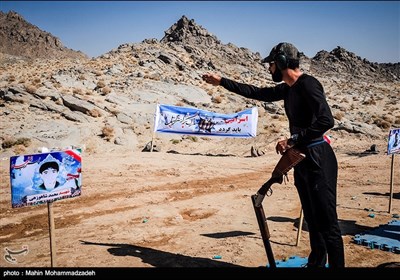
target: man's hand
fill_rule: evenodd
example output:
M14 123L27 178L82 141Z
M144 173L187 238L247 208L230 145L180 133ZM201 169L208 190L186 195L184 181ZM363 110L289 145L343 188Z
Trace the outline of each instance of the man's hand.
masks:
M285 151L293 147L294 145L290 143L289 139L282 139L284 140L280 140L276 145L276 152L282 155Z
M221 76L217 75L218 74L207 73L205 74L203 74L202 77L203 81L205 81L205 82L213 85L216 86L220 85L221 80Z

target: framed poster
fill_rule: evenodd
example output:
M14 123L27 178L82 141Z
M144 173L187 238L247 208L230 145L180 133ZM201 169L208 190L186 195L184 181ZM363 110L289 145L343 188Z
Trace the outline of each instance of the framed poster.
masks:
M80 150L67 150L65 151L58 151L46 153L14 156L10 158L10 168L11 202L13 208L35 205L62 199L78 196L81 194L82 179L81 174L81 163L82 163Z
M388 155L398 153L400 153L400 128L396 129L391 129L389 133L388 144L388 148L387 153Z

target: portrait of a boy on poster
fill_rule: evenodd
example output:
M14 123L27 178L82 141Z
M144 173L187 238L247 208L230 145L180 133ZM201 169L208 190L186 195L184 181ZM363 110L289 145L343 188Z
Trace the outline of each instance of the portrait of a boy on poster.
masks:
M81 194L82 179L81 174L81 155L80 150L74 150L70 150L36 154L14 156L10 158L10 172L11 194L11 200L13 208L40 204L57 200L78 196Z
M388 149L387 153L388 155L398 153L400 153L400 128L398 129L391 129L389 133L388 145Z

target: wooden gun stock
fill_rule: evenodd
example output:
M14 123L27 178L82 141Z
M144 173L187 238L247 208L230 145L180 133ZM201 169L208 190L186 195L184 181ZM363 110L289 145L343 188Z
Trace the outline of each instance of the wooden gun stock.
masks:
M257 192L262 195L266 195L268 191L270 191L272 184L277 183L281 184L283 180L283 176L287 176L287 172L290 170L301 161L305 158L305 155L295 148L291 148L286 151L282 156L275 167L272 173L272 177L265 183L263 185Z

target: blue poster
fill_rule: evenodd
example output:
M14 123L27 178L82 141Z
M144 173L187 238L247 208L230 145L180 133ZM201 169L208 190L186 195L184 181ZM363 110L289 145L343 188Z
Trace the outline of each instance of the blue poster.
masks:
M81 155L79 150L66 150L47 153L14 156L10 158L11 203L13 208L35 205L62 199L78 196L81 194L82 179L81 176Z
M398 129L391 129L389 133L388 144L388 149L387 153L388 155L398 153L400 153L400 128Z

